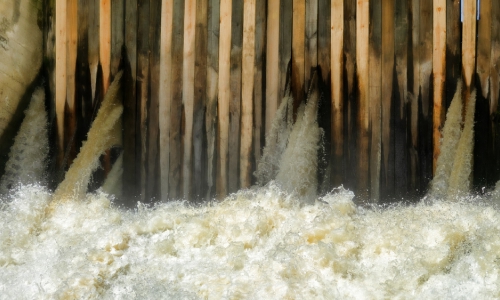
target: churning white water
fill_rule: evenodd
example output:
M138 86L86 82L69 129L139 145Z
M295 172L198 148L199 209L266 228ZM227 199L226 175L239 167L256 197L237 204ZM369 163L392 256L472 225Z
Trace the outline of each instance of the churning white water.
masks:
M364 208L354 204L352 192L339 188L324 196L304 199L301 193L287 188L285 174L279 175L277 163L271 160L273 171L267 173L281 178L264 186L240 191L219 202L214 202L195 207L181 201L162 203L150 208L138 203L136 210L122 209L113 204L113 198L100 191L92 194L66 193L59 199L40 185L22 185L2 197L0 204L0 299L393 299L485 299L500 298L500 213L497 203L500 197L500 187L489 196L473 197L463 194L450 201L441 197L444 193L428 196L428 200L415 205L398 205L387 208ZM310 112L303 117L310 116L311 130L319 136L314 114ZM301 169L287 174L294 180L300 176ZM291 160L289 155L278 155L284 163ZM290 141L279 141L297 148L290 134ZM310 153L317 145L298 152ZM448 188L448 182L433 184ZM306 126L302 135L308 136ZM447 175L438 180L449 180ZM309 165L304 172L310 174Z

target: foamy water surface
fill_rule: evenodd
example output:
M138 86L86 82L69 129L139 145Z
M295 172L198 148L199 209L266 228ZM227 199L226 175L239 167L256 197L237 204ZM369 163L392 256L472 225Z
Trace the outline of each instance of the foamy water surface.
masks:
M119 209L103 194L89 194L86 198L61 203L50 216L44 213L52 195L41 187L31 186L20 188L11 200L3 199L0 214L0 299L275 299L488 299L500 297L500 212L484 199L470 199L452 203L438 201L431 205L422 204L381 209L358 208L352 201L353 193L342 189L335 190L312 205L300 206L298 201L271 184L267 187L239 192L222 202L192 207L183 202L164 203L151 208L141 205L134 211Z

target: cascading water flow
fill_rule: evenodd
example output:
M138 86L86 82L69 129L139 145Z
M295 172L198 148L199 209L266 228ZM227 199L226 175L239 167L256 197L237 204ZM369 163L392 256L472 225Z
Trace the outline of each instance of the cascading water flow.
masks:
M81 152L66 175L66 183L52 193L15 172L9 172L1 182L25 184L13 188L0 201L0 299L385 299L389 298L422 299L491 299L500 297L500 211L492 202L500 197L496 191L490 196L472 197L463 188L470 172L470 163L474 99L469 100L463 131L461 127L461 99L458 93L449 110L437 173L429 196L433 202L368 209L354 205L352 192L339 188L321 197L315 196L316 155L321 133L316 121L318 95L312 95L304 106L298 110L296 122L292 126L291 99L285 98L269 136L266 149L256 177L263 186L237 192L220 202L215 201L194 207L185 202L174 201L147 207L139 203L134 211L118 208L104 191L112 191L119 180L112 180L95 193L86 193L84 189L98 156L107 147L120 142L112 135L122 112L111 93L95 121ZM30 131L42 130L46 121L30 120L31 108L40 116L44 106L36 105L35 94L32 106L27 112L26 123L19 134L20 142L11 155L24 174L32 167L24 153L30 149ZM39 141L40 163L45 159L45 142ZM119 162L114 174L119 177L122 171ZM110 91L118 91L117 85L111 85ZM110 135L102 135L104 127ZM98 135L93 128L102 128Z

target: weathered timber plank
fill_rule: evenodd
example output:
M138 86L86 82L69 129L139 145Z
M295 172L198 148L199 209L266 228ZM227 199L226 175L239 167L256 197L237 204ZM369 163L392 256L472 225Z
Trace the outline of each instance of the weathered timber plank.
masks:
M219 197L224 197L228 192L228 177L227 177L229 137L229 107L231 99L231 88L230 83L231 65L231 38L232 0L221 0L220 5L219 61L218 102L218 113L217 111L219 132L218 139L219 150L217 182L217 193Z
M356 58L359 99L357 120L358 126L358 160L357 168L358 172L357 177L357 190L361 198L368 198L369 178L368 172L369 168L369 157L368 153L369 145L369 128L370 118L369 95L369 32L370 15L369 12L369 0L358 0L357 4L356 29Z
M67 18L66 22L67 38L67 50L66 93L65 129L65 136L64 138L66 145L64 146L67 159L67 164L70 165L77 154L75 142L75 138L77 122L76 117L76 66L78 43L78 1L69 1L67 4Z
M435 0L433 10L433 174L435 171L438 157L440 153L441 128L444 121L444 111L442 107L444 98L444 89L446 65L446 0Z
M89 0L88 17L89 15L89 26L88 35L89 43L88 58L91 78L92 100L93 105L97 97L96 93L97 85L97 73L99 62L99 39L100 33L99 26L100 14L99 12L100 8L99 4L99 0Z
M473 78L475 71L476 40L476 0L464 0L463 5L463 11L464 19L462 25L462 67L465 86L464 91L466 97L464 97L464 108L467 107L468 97L470 94L472 87Z
M119 70L121 57L122 53L122 48L124 44L124 28L125 0L111 0L111 51L110 72L111 80L117 74Z
M150 1L149 42L149 91L149 99L147 107L148 114L147 115L147 176L146 199L149 201L156 198L160 195L159 176L159 122L160 80L160 41L161 19L161 1Z
M279 44L280 40L280 0L268 0L267 19L267 37L266 60L266 93L265 112L266 116L265 121L265 132L268 133L271 127L271 124L280 101L279 97L281 95L280 91L283 87L280 83L280 60L279 56L280 52Z
M184 153L183 160L183 196L185 199L189 199L191 190L192 156L193 123L194 105L194 93L195 59L196 6L196 0L185 0L184 19L184 37L183 60L183 75L182 80L183 86L182 90L183 94L183 98L185 123L185 128L183 138Z
M219 0L209 0L208 7L208 24L207 59L207 86L206 90L207 104L205 119L207 142L207 189L206 198L211 200L214 185L215 185L214 179L218 164L216 164L216 157L219 157L216 153L217 117L218 82L219 60Z
M309 86L313 71L312 68L315 68L318 64L318 0L306 0L305 7L305 46L304 55L305 59L304 64L304 86Z
M104 95L109 87L110 81L110 70L111 48L111 0L101 0L99 10L99 58L103 76L103 81Z
M137 12L138 16L137 39L137 83L136 106L137 116L136 133L137 137L136 144L136 151L139 164L138 172L139 180L140 201L144 202L146 200L147 190L147 136L148 132L147 123L148 112L147 107L149 95L149 55L150 47L149 34L150 12L150 0L138 0L138 5Z
M446 41L446 79L445 83L446 87L446 108L448 108L453 98L456 88L457 83L461 76L462 71L461 68L461 26L462 26L460 18L460 0L447 0L447 5L446 12L447 16Z
M305 94L305 25L306 9L305 0L293 0L293 11L292 56L292 94L294 98L294 106L297 107L304 100Z
M240 136L241 101L242 67L242 54L243 32L243 0L233 0L232 5L231 45L231 60L230 83L230 90L231 98L229 110L230 109L228 147L229 158L228 171L228 193L237 192L239 184L239 174Z
M293 6L291 1L287 0L281 0L280 4L279 29L279 86L278 107L286 92L285 87L286 89L287 80L292 80L287 76L289 76L288 67L292 57L292 31L291 29L293 25ZM269 123L266 127L271 125ZM266 120L267 123L267 117Z
M67 0L62 1L57 1L55 10L56 18L56 33L55 42L56 46L55 77L55 103L56 111L58 151L57 154L58 167L61 167L63 161L64 153L64 118L67 90L67 25Z
M179 199L182 195L182 180L181 182L182 155L183 151L181 138L183 126L182 109L182 77L183 41L184 37L183 33L184 25L184 0L174 0L173 21L172 60L171 74L172 78L171 93L172 92L170 118L171 122L170 129L170 152L169 199Z
M476 70L480 82L479 83L481 87L480 93L483 98L487 98L489 90L491 54L491 43L492 21L492 0L482 0L480 8L480 19L478 22L477 45L477 63Z
M416 190L420 185L418 147L419 144L418 137L419 98L420 94L420 63L419 41L420 15L420 0L411 0L410 7L410 20L409 29L411 36L411 43L409 48L408 75L408 91L409 111L410 143L409 147L410 161L410 184Z
M332 144L331 155L332 159L330 163L332 164L331 168L333 173L332 179L335 186L341 183L342 177L341 170L341 162L344 151L343 147L344 133L344 81L343 83L344 57L344 4L344 0L335 0L331 2L330 32L331 40L336 42L331 43L330 54L331 61L329 65L331 68L330 80L331 122L331 136ZM320 70L327 76L322 78L327 81L329 71L323 63ZM319 40L323 46L324 37L320 36ZM321 60L324 56L320 54Z
M381 131L382 135L381 144L382 157L381 174L381 187L385 195L392 196L394 191L394 156L389 155L392 151L393 145L391 142L391 132L393 129L391 125L391 108L393 107L394 71L395 50L394 45L395 32L394 28L395 4L394 0L382 0L382 14L380 17L384 16L381 21L382 31L381 35L382 43L381 62L382 74L380 99L381 111L381 118L382 126Z
M372 2L370 6L370 19L369 60L369 71L370 69L369 86L370 116L371 136L370 165L370 200L376 203L380 201L380 186L382 146L382 101L381 97L382 89L382 47L383 43L382 34L382 2ZM390 15L386 18L392 19Z
M136 80L137 58L137 4L136 0L128 0L125 4L125 16L126 21L124 27L125 35L124 40L125 48L124 79L123 77L124 96L123 101L124 105L123 118L123 166L124 170L123 175L123 195L127 195L127 199L123 199L127 205L132 206L136 203L134 198L138 195L137 167L138 163L135 143L136 145Z
M255 42L255 63L254 86L254 111L253 116L254 126L253 139L253 161L252 170L254 170L257 163L260 160L264 135L263 129L263 121L264 117L263 112L267 112L267 107L265 101L265 78L267 78L265 62L266 36L266 0L256 0L256 19ZM278 71L278 61L276 58L275 64L276 76L275 81L277 85ZM276 36L276 41L279 41L279 36ZM252 176L252 183L256 182ZM276 24L277 28L279 28L279 24ZM278 49L277 44L275 49ZM276 102L277 104L277 98L275 98ZM277 94L276 92L274 98Z
M491 37L491 62L490 87L490 114L493 115L497 112L498 108L498 103L500 96L500 25L500 1L492 1L492 25L494 24L496 26L492 26Z
M207 153L204 147L206 139L204 132L204 117L207 101L206 93L207 83L207 46L208 34L207 27L208 17L207 13L208 9L208 0L197 0L196 7L196 20L195 71L194 94L193 138L193 174L192 178L194 185L192 194L198 199L205 193L206 187L206 169Z
M394 122L392 126L394 134L394 146L393 150L394 154L395 194L395 198L399 199L404 196L409 191L414 191L414 189L408 190L409 176L409 144L408 129L409 125L408 118L408 107L407 103L408 99L408 47L410 34L409 29L410 0L404 0L400 1L395 1L395 63L396 79L394 84L398 84L393 94L394 99L393 103L392 116Z
M421 93L420 98L423 114L425 118L428 118L430 112L430 100L432 96L430 93L430 88L431 84L430 79L432 72L432 53L433 49L432 44L433 40L432 36L433 30L432 23L433 9L433 0L422 0L420 3L419 42L420 47L419 52L419 56L420 82L419 82Z
M317 41L318 46L317 53L317 61L318 65L321 69L321 77L326 83L330 75L331 65L331 27L332 23L331 16L332 15L331 8L333 1L329 0L318 0L318 27L317 31L318 36ZM344 45L344 37L343 35L338 38L340 39ZM345 5L343 0L342 3L342 9L345 10ZM341 71L341 77L343 70L343 65ZM344 17L341 23L345 22ZM342 62L343 60L343 51L342 53ZM346 26L343 24L342 29ZM342 12L342 16L344 16L344 12Z
M169 141L170 123L170 105L172 98L171 88L172 70L172 49L173 1L169 0L163 0L162 4L160 50L160 59L159 74L160 78L159 95L159 140L160 162L160 194L163 201L168 200L169 190L169 164L170 145Z
M254 83L255 51L255 24L256 0L245 0L243 9L245 13L243 21L243 38L242 61L242 75L241 118L241 134L240 157L240 188L248 188L251 184L251 167L250 156L252 147L253 119L253 101Z

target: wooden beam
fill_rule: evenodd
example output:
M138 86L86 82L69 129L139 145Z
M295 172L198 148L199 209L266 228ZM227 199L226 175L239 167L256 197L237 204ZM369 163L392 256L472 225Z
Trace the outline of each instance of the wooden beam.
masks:
M219 99L218 104L219 148L217 188L217 194L221 197L227 195L228 189L227 166L228 168L229 123L229 104L231 100L230 81L231 38L232 3L232 0L220 0L220 7L219 62L219 74L218 89Z
M331 123L332 155L331 164L340 164L343 156L344 148L344 87L344 42L344 0L331 0L330 34L332 43L330 48L331 70L330 76L331 104ZM334 185L339 184L341 174L333 174L334 180ZM340 172L338 166L331 166L335 171ZM327 80L327 77L323 77L323 80ZM322 65L322 72L324 72L323 67Z
M56 47L55 78L55 99L58 145L58 152L57 156L58 166L61 167L64 154L64 117L67 93L67 12L67 0L57 1L56 6L56 35L55 39Z
M294 99L295 107L304 100L305 94L305 17L306 13L305 4L305 0L293 0L293 22L292 45L292 92Z
M171 50L172 45L173 1L169 0L163 0L162 3L161 29L160 54L160 89L159 93L160 97L159 106L159 119L160 135L159 139L160 155L160 181L161 199L164 201L168 199L169 189L169 163L170 145L169 141L170 121L171 86L172 51Z
M433 89L434 93L433 98L433 174L435 173L437 161L440 151L441 129L444 120L444 112L443 108L444 98L444 86L446 75L446 4L446 0L434 0L433 5Z
M492 28L492 0L482 0L480 8L480 18L478 22L477 47L477 62L476 71L478 75L479 83L481 88L477 95L487 99L489 94L490 71L491 67L491 48L492 42L491 38ZM499 24L495 25L499 27Z
M492 26L491 37L492 41L491 50L491 66L492 66L490 78L490 94L490 116L496 113L498 109L498 103L500 96L500 26ZM492 1L492 24L500 24L500 1Z
M369 0L357 0L356 35L356 58L358 82L359 96L358 125L358 160L357 189L361 198L368 198L367 190L369 186L368 180L369 160L368 152L369 146L369 125L370 121L369 92L369 46Z
M185 0L184 33L183 66L183 76L182 80L183 84L183 98L185 122L184 141L183 174L183 196L185 199L189 199L191 190L192 156L193 123L194 103L195 50L196 16L196 0Z
M64 146L65 152L69 153L68 160L68 165L71 164L77 153L75 142L75 138L77 122L76 117L76 97L76 65L78 45L78 1L69 1L67 4L67 19L66 23L67 37L67 57L66 68L67 66L66 77L67 82L66 85L66 105L67 110L65 113L65 126L66 130L64 139L66 144Z
M93 105L97 97L96 93L97 85L97 74L99 62L99 51L100 31L99 27L100 17L99 9L100 10L99 0L89 0L88 14L89 18L89 26L88 35L89 43L88 58L90 71L92 96ZM127 6L131 7L131 3Z
M125 0L111 0L111 46L110 53L111 57L110 64L110 75L112 79L117 74L119 70L122 53L122 48L124 44L124 35L125 17L124 19L125 11Z
M241 118L241 135L240 158L240 188L248 188L251 184L251 165L250 158L252 146L253 122L253 103L254 81L255 49L255 24L256 0L245 0L244 2L243 39L242 66L242 95Z
M465 86L464 92L466 93L467 97L464 98L464 108L467 107L468 96L472 89L473 76L475 72L476 46L476 0L463 0L463 13L462 36L462 63L463 75Z
M253 119L254 123L253 146L253 164L252 169L255 169L256 164L260 161L264 134L263 111L265 112L267 108L265 105L266 94L265 87L266 74L265 65L266 61L265 57L266 53L266 18L267 0L256 0L256 22L255 45L255 63L254 86L254 115ZM275 65L277 72L278 70L277 59ZM279 73L276 73L276 80L278 77ZM279 40L279 36L277 36L275 40Z
M279 106L286 93L286 83L290 84L291 78L289 78L289 64L291 63L292 55L292 34L293 30L290 29L293 27L293 5L291 5L291 1L280 1L280 11L279 21L280 25L279 30L279 73L280 71L279 80L279 87L278 106Z
M266 134L270 131L271 125L273 119L280 101L279 97L281 88L279 78L280 74L279 61L279 45L280 37L279 39L280 17L280 0L268 0L267 19L267 37L266 60L266 100L265 111L266 115L265 122L265 130Z
M305 50L304 54L305 58L304 65L304 83L308 88L312 75L312 68L315 68L318 64L318 0L306 0L305 19Z
M111 0L101 0L99 10L99 56L103 77L103 89L104 94L106 93L110 83L111 49Z
M430 88L431 84L430 80L432 72L432 63L433 41L432 37L433 29L433 0L421 0L420 2L419 43L420 47L419 52L419 67L420 73L419 78L420 80L419 84L421 92L421 97L420 95L422 109L424 117L427 118L430 112L430 100L432 96L430 93Z

